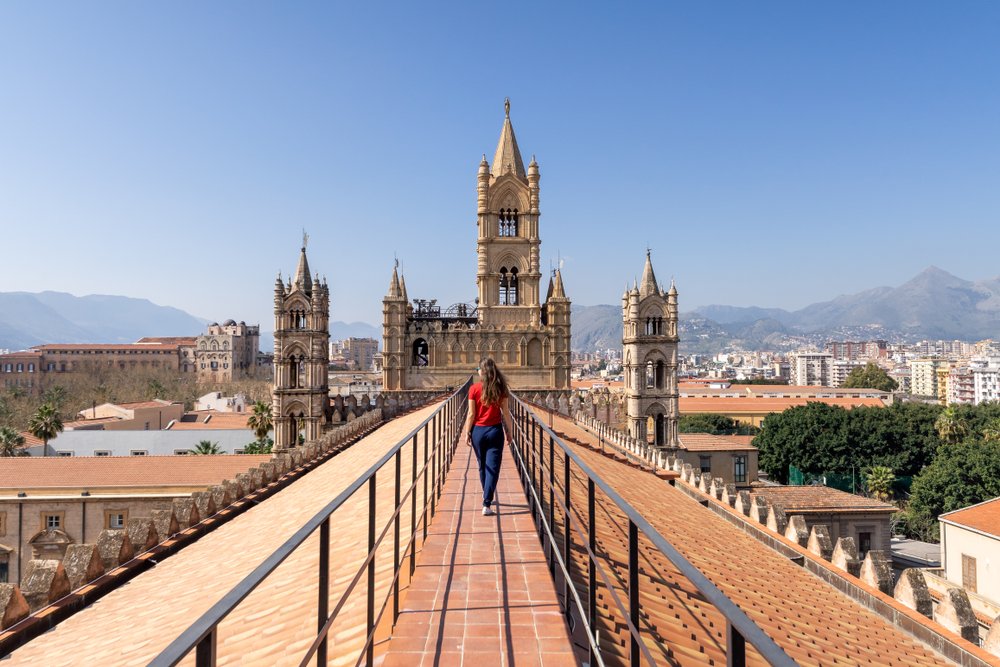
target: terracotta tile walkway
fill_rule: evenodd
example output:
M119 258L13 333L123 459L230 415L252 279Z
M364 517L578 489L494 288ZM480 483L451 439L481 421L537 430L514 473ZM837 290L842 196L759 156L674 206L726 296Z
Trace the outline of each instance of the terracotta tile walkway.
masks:
M418 557L416 574L402 600L400 616L381 661L381 667L448 667L456 665L527 667L577 665L568 631L557 601L555 588L509 450L505 454L497 494L499 514L487 517L481 515L481 490L475 458L470 448L460 443L427 541Z

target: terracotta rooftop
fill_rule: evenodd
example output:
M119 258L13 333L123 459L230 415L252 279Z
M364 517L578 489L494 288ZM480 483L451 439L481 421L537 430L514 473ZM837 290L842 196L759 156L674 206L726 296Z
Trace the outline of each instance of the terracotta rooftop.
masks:
M1000 538L1000 497L968 507L943 514L938 518L945 522L977 530Z
M894 505L825 486L812 485L792 486L780 486L758 485L752 489L753 493L763 496L769 503L778 505L788 512L793 511L797 513L816 511L845 510L855 511L894 512L898 509Z
M866 406L875 407L884 407L885 403L877 398L767 398L745 397L734 398L726 397L710 398L690 397L680 396L679 401L679 409L682 414L688 413L709 412L731 413L740 412L780 412L792 407L805 405L810 402L819 402L829 405L850 408Z
M72 667L79 665L146 665L173 640L413 428L432 413L433 406L393 420L264 501L204 536L154 567L10 654L5 665ZM315 635L318 558L318 534L314 534L222 622L218 630L219 664L261 667L296 665ZM363 491L342 507L331 521L330 596L336 601L366 556L368 505ZM331 631L331 665L354 665L364 639L366 597L363 590L349 600ZM378 475L377 517L381 526L391 517L393 502L393 474ZM378 595L384 596L392 564L392 548L383 549L376 560ZM409 539L409 505L401 520L403 544ZM401 459L403 479L410 478L408 448ZM193 651L182 664L195 664ZM176 457L189 461L207 457ZM217 458L258 458L244 455Z
M573 445L573 450L641 514L662 535L756 623L799 665L888 665L904 667L950 664L942 656L782 555L777 553L656 476L609 458L584 446ZM726 619L661 555L640 538L640 595L643 635L658 664L709 665L725 664ZM627 550L623 529L625 516L598 493L600 511L607 511L607 520L598 523L599 547L608 549L611 563L625 561ZM590 434L564 418L555 417L555 429L581 441L596 443ZM610 648L618 647L625 640L618 624L607 628L617 636L605 640ZM573 493L576 498L587 496L583 476L575 476ZM748 664L765 664L748 644ZM557 456L556 469L563 469Z
M187 346L191 346L195 345L197 341L197 337L142 337L135 343L144 345L153 344Z
M752 451L757 449L751 443L753 436L723 436L700 433L680 433L679 437L682 447L689 451L726 451L743 450Z
M176 420L167 426L169 430L249 430L248 421L250 413L232 413L213 411L204 411L192 413L186 413L185 416L196 415L195 420Z
M110 417L86 418L64 422L63 425L65 430L72 430L76 428L80 428L114 422L122 421L122 418L114 416L108 416Z
M98 350L134 350L139 349L143 350L160 349L168 350L178 348L178 343L133 343L129 344L47 344L36 346L31 349L39 351L56 351L60 350L73 351Z
M143 401L112 404L123 409L131 410L147 408L151 408L166 407L174 404L174 403L160 399L156 399L148 401Z
M144 487L209 486L231 478L270 459L270 455L199 455L195 456L62 457L58 456L42 457L37 456L5 458L0 466L0 496L14 496L17 492L41 489L82 488L98 490L104 487L119 488L125 486Z

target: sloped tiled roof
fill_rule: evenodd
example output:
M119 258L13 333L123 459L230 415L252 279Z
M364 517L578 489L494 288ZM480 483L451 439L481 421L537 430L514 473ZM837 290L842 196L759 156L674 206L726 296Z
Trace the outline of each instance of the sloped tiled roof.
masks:
M575 452L663 535L674 547L770 636L792 659L802 665L888 665L900 667L952 664L922 643L720 517L654 475L609 458L586 447L572 445ZM725 665L726 620L663 556L640 537L640 596L643 636L658 664ZM611 568L622 568L627 561L624 514L598 494L599 515L608 517L598 522L599 550L606 548ZM621 619L612 618L602 631L614 634L601 643L611 651L626 652L627 643ZM554 428L579 441L594 441L590 434L566 419L557 417ZM748 664L765 664L751 646L747 645ZM573 490L574 498L586 497L585 479L573 477L582 488ZM606 594L599 603L599 613L608 614L611 604ZM614 572L623 586L627 579L624 568Z
M683 433L678 435L682 447L689 451L736 451L741 450L750 451L757 450L751 443L753 436L723 436L700 433Z
M815 511L848 510L854 511L863 510L878 512L894 512L898 509L891 504L849 493L825 486L813 485L791 486L775 486L762 485L753 487L753 492L766 498L769 503L778 505L788 511L802 512Z
M169 430L245 430L249 428L248 423L250 413L230 413L213 411L187 413L196 415L196 419L189 421L175 421L169 426Z
M199 455L195 456L62 457L58 456L41 457L37 456L5 458L0 466L0 495L15 495L17 491L37 489L81 488L94 489L129 486L144 487L209 486L231 478L270 459L270 455Z
M991 500L968 507L943 514L939 517L942 521L974 529L1000 538L1000 497Z

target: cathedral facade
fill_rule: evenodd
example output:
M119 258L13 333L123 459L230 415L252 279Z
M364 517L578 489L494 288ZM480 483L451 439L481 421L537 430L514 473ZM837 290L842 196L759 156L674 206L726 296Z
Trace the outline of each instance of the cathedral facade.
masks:
M477 174L477 297L474 304L456 304L443 310L433 301L409 300L404 279L394 267L387 295L383 300L383 382L385 391L422 390L459 386L475 372L481 358L493 356L515 390L570 390L570 304L558 268L549 278L544 302L540 298L543 275L540 264L539 166L533 158L526 170L511 126L509 101L505 103L505 118L492 165L483 157Z
M655 277L648 250L641 282L622 295L623 327L623 359L627 421L629 434L641 442L651 441L654 446L675 448L679 446L678 431L678 395L677 375L678 353L678 312L676 288L672 282L668 292L661 290Z
M275 282L274 297L275 328L274 333L274 381L272 395L272 411L274 426L274 452L278 454L298 445L300 437L306 442L318 439L329 420L330 407L328 381L329 349L329 288L318 276L310 277L304 242L294 280L283 283L280 274Z

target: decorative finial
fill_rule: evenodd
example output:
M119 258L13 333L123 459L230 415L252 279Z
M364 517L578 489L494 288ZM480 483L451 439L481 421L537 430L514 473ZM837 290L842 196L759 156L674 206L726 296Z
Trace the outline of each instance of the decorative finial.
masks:
M305 229L303 227L303 231L302 250L305 251L307 246L309 236L308 235Z
M398 257L394 251L394 269L398 269L400 265L400 263Z
M646 254L647 254L647 258L650 258L651 250L651 249L647 243Z
M507 97L504 104L505 112L506 117L509 118L510 110L510 102L509 97Z

